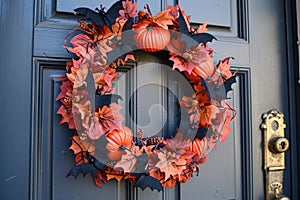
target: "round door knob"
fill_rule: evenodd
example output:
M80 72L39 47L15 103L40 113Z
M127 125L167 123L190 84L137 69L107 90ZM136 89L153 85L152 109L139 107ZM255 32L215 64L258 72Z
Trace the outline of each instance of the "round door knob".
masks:
M281 153L287 151L289 147L289 142L286 138L282 137L277 137L279 138L273 138L275 139L271 140L269 145L270 151L272 151L274 153Z

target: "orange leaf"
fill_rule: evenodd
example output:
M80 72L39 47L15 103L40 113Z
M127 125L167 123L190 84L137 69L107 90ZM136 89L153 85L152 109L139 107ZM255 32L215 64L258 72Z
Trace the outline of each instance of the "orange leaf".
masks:
M163 183L163 187L167 187L174 188L175 184L176 186L177 180L173 178L172 178L168 180Z
M170 15L169 14L171 10L172 9L169 9L165 10L159 13L155 16L153 18L153 22L157 25L165 29L168 29L168 25L173 25L173 23L174 17L173 17Z
M202 25L199 25L199 28L197 29L197 33L205 33L208 29L206 27L208 24L208 22L206 22Z
M76 75L75 80L73 88L77 88L83 86L87 87L87 83L86 80L88 73L88 68L86 67L81 67L77 72L77 77Z
M137 159L135 154L130 151L126 150L125 149L126 154L122 155L121 160L113 167L118 168L122 168L126 174L126 172L130 173L134 171L135 170L135 166L137 162Z
M76 165L79 165L87 162L89 161L85 158L86 154L87 153L80 153L75 155L75 159Z
M200 119L199 118L200 121L200 125L206 127L210 125L211 123L212 125L212 119L216 118L216 115L219 111L218 107L214 105L210 105L206 106L202 106L200 109L199 117Z
M160 169L161 172L164 172L165 175L164 180L166 180L171 176L179 175L179 177L181 173L186 167L186 159L176 158L176 154L165 150L164 148L163 150L159 151L158 156L159 160L160 160L155 166Z
M123 175L109 174L107 174L107 180L115 179L119 182L123 179Z
M103 106L102 108L98 108L98 109L95 114L99 121L101 127L104 131L108 131L111 132L114 130L120 130L122 127L122 122L124 119L124 117L120 114L119 110L123 107L115 103L113 103L112 102L111 107Z
M201 81L196 85L195 84L194 88L196 92L197 99L200 106L205 104L209 103L210 99L210 96L208 92L207 92L205 87L203 86Z
M72 143L70 147L68 148L71 150L76 154L83 152L88 152L92 154L94 152L95 148L94 142L91 141L87 139L85 140L81 140L79 136L78 135L74 135L72 138Z
M125 173L130 173L136 170L136 165L138 160L137 158L143 154L143 148L139 149L139 147L138 146L134 146L131 150L125 150L125 154L123 156L122 154L121 160L113 167L116 168L121 168L123 169Z
M91 113L92 111L91 105L92 106L90 101L86 101L84 104L76 103L73 104L74 107L78 108L79 112L81 116L81 121L82 125L85 129L89 129L92 115Z

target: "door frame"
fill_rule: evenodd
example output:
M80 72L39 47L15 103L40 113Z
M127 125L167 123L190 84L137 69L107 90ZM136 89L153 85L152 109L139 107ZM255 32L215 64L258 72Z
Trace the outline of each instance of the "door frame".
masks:
M290 124L287 124L286 135L290 141L290 152L288 150L286 159L290 160L290 166L287 167L286 172L288 173L292 173L292 176L290 176L292 180L290 181L285 180L284 185L284 194L290 193L292 194L291 199L299 199L300 195L299 190L300 174L298 171L299 167L300 155L300 149L297 148L300 141L300 124L298 123L300 119L300 105L295 102L300 102L300 83L298 83L299 79L299 58L297 40L297 15L300 15L300 13L297 13L296 6L296 0L291 1L285 1L285 21L286 41L286 45L287 69L288 67L287 76L289 92L288 100L289 106L289 116L285 116L285 120Z

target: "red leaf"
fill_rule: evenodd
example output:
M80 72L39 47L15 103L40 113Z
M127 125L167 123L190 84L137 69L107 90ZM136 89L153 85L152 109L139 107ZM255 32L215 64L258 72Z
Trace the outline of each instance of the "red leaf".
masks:
M136 13L137 9L137 5L138 6L137 2L133 3L131 1L127 2L123 1L122 3L124 8L124 10L120 10L119 13L121 15L117 20L132 18L134 18L138 16L137 11Z
M59 94L56 98L55 100L57 101L66 97L66 96L70 96L71 98L72 91L73 86L71 80L70 82L68 78L66 77L68 76L61 76L60 79L62 83L60 87L61 92ZM68 93L69 95L66 94Z
M74 47L69 47L65 46L66 49L75 54L80 57L80 56L85 57L87 57L87 54L94 50L91 47L93 43L93 40L88 36L84 34L78 34L72 38L70 42L73 46Z
M102 184L101 186L100 182L97 177L93 176L94 183L97 185L95 186L97 186L101 188L102 188Z
M95 121L92 120L90 124L90 126L87 132L87 134L92 140L96 140L98 139L106 132L97 120L96 116L95 119Z
M176 40L172 39L167 47L170 52L171 57L168 59L173 61L174 62L173 69L177 69L180 71L187 71L190 75L191 73L195 67L207 61L210 57L210 53L207 47L206 47L202 44L198 44L200 45L193 47L189 48L188 49L186 44L184 41Z
M70 123L73 118L72 114L68 112L64 105L61 105L58 110L57 113L58 114L60 114L62 118L61 119L59 123L60 124L66 123Z

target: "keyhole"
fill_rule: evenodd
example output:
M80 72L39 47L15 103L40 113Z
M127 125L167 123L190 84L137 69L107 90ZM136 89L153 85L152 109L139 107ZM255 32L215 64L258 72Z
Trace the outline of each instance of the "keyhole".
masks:
M281 153L287 150L289 146L289 143L287 139L285 138L280 138L276 139L276 141L274 145L275 149L274 148L275 152L276 153Z
M282 150L284 150L286 146L286 143L285 142L281 142L280 145Z

